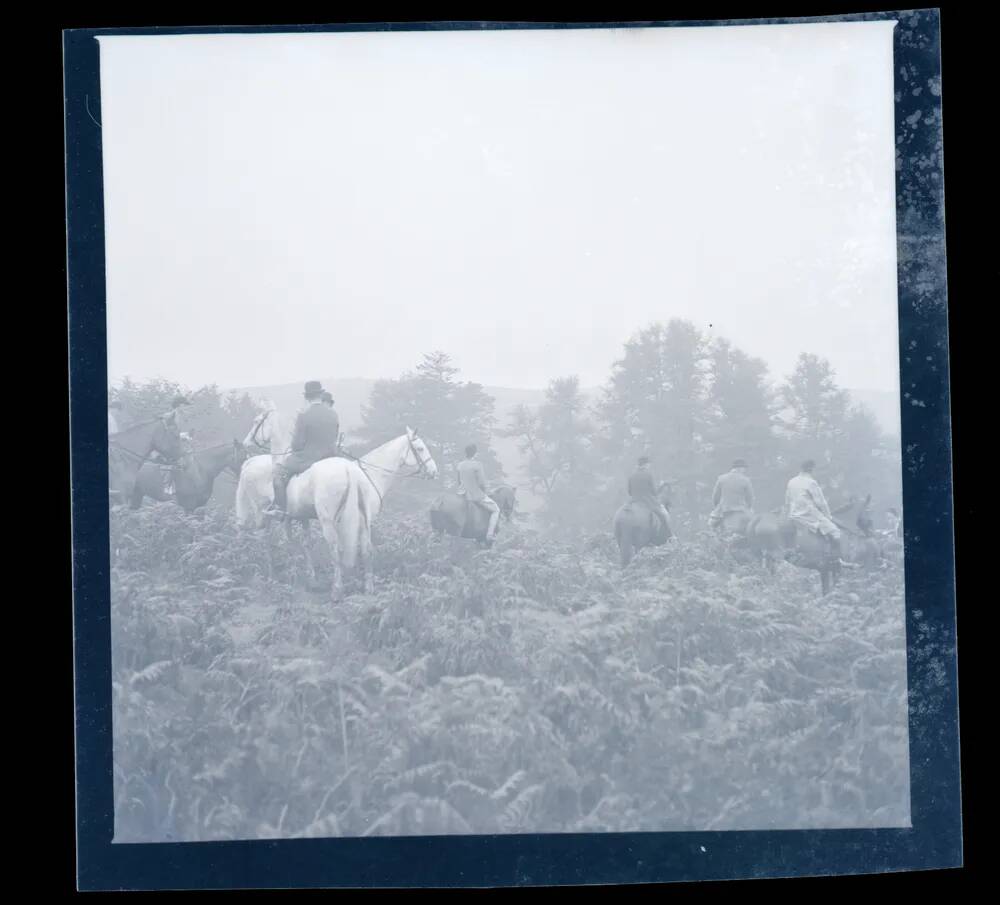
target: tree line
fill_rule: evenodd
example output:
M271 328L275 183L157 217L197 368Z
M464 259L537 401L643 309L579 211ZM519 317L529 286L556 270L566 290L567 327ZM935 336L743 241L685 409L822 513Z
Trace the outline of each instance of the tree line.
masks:
M833 505L851 496L871 494L877 515L889 506L901 507L901 460L898 438L884 434L874 415L839 386L831 363L816 355L802 352L792 373L775 383L765 363L723 339L710 339L689 321L675 319L641 328L626 343L602 388L586 392L575 374L551 380L539 406L518 405L501 423L493 397L478 383L462 380L448 353L430 352L411 372L375 383L349 449L358 454L399 434L406 425L417 426L445 474L452 474L468 443L476 443L489 480L527 484L541 501L538 516L545 527L567 533L598 531L625 497L627 476L640 455L648 455L656 475L670 483L673 512L685 529L697 530L710 510L714 481L738 456L747 460L761 510L780 506L787 481L806 457L817 461L816 475ZM184 418L198 448L244 436L259 407L247 394L224 393L213 385L191 392L164 379L140 385L128 380L110 391L110 398L122 403L127 420L150 417L167 409L173 396L184 391L192 404ZM515 474L505 474L494 443L500 437L516 443L522 460ZM425 493L408 496L416 506Z
M539 517L547 527L571 533L602 528L624 497L627 477L640 454L649 456L655 472L670 483L673 510L685 527L697 530L710 510L714 481L737 457L746 459L757 491L758 510L781 506L785 485L805 457L817 460L816 474L833 505L852 496L871 494L877 511L902 505L899 440L885 434L870 409L853 402L828 361L811 353L800 354L793 373L775 384L765 363L723 339L709 339L690 322L676 319L647 326L631 336L599 392L586 392L575 375L552 379L539 406L517 406L504 423L498 423L493 400L481 385L461 380L447 353L431 352L413 372L378 382L364 411L360 439L368 446L397 434L404 423L420 425L439 463L459 462L466 443L477 442L489 479L526 483L542 501ZM516 440L522 458L519 473L505 475L492 443L497 436Z

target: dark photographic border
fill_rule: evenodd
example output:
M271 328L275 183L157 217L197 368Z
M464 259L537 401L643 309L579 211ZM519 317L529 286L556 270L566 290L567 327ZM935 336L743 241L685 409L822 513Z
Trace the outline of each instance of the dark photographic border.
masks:
M77 874L79 890L225 889L319 887L462 887L603 884L853 874L955 867L962 865L948 328L944 223L939 15L937 9L799 18L670 22L538 23L460 22L278 26L98 28L63 32L68 246L69 344L76 737ZM899 337L901 389L912 829L610 833L323 839L113 845L111 668L106 391L107 383L104 216L98 35L448 30L516 28L675 27L884 20L897 19L894 38Z

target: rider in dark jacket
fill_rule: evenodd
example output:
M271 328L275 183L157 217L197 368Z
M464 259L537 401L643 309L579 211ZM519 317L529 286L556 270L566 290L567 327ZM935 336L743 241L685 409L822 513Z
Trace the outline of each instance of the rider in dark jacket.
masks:
M669 516L659 497L659 488L650 468L649 458L645 456L638 459L637 469L630 477L628 483L628 491L631 499L647 506L657 519L661 522L663 530L669 532L670 528Z
M283 516L287 507L287 485L292 477L305 471L318 461L338 455L340 435L339 419L332 405L324 404L324 390L319 381L310 381L305 384L304 395L309 405L297 418L291 444L291 453L283 464L275 465L273 477L274 502L267 513L272 515Z

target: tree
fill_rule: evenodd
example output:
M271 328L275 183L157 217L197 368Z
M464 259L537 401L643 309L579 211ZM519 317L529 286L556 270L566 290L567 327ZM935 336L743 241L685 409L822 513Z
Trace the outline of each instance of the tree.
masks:
M243 440L260 409L248 395L232 392L225 394L215 385L204 386L194 391L175 382L159 379L139 384L126 378L120 385L109 390L109 399L122 404L122 427L157 417L168 411L174 398L179 395L185 396L191 404L181 410L179 429L193 435L195 450L238 439Z
M708 419L706 394L708 357L706 342L695 326L687 321L672 319L666 326L656 323L638 332L626 344L623 357L615 363L600 406L600 414L607 429L611 463L619 469L630 467L633 459L640 454L649 455L655 471L672 479L677 492L677 500L696 524L698 516L700 494L704 489L701 474L703 435Z
M510 422L502 435L518 439L521 453L525 458L525 470L533 492L544 497L543 519L553 526L573 530L590 526L595 514L593 503L595 494L601 487L595 442L595 430L588 413L587 401L581 392L578 377L572 376L553 380L547 387L543 403L534 411L522 404L513 411Z
M890 506L901 507L901 460L897 438L885 435L873 413L863 405L855 405L848 408L843 431L834 448L830 472L830 483L833 494L838 497L861 497L872 494L873 506L883 511Z
M827 360L811 353L801 353L795 369L781 389L783 401L787 407L789 416L788 425L791 434L801 440L808 441L831 440L843 430L849 403L849 394L836 385L835 371Z
M479 456L491 481L502 477L502 468L490 444L494 423L494 401L478 383L457 381L458 369L452 365L450 357L441 351L425 355L415 370L395 379L380 380L374 386L368 403L362 410L363 421L358 433L362 440L370 444L379 444L399 435L408 426L419 430L440 468L447 474L453 474L453 468L463 458L466 445L474 442L479 448Z
M779 504L783 486L774 477L778 454L778 441L774 432L775 394L767 379L767 366L762 360L751 357L726 340L718 339L711 345L709 353L709 421L706 431L708 451L704 476L706 483L712 481L730 466L735 458L746 458L756 486L758 498Z

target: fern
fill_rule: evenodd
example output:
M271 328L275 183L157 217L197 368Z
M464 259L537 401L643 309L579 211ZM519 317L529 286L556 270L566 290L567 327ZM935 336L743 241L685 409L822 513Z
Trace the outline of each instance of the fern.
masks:
M707 540L645 553L622 575L599 543L574 545L512 531L489 553L459 545L449 554L427 537L423 521L385 512L378 522L377 593L351 596L335 608L294 584L305 563L277 534L271 542L236 531L227 514L210 509L190 520L170 506L112 515L112 620L115 840L132 841L463 833L608 831L896 825L908 822L906 641L900 564L866 577L852 575L820 606L809 578L791 569L772 579L752 570L719 570Z

